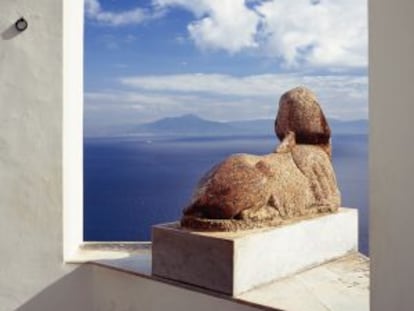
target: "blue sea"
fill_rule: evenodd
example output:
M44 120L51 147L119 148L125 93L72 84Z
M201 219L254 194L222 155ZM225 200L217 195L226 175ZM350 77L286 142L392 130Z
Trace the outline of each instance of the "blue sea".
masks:
M182 210L186 205L197 182L208 169L232 153L242 153L263 154L271 152L279 142L274 136L242 137L178 137L174 136L150 137L133 137L101 138L86 138L84 142L84 239L88 241L137 241L150 239L150 229L153 224L174 221L180 218ZM368 256L368 135L338 135L333 137L333 162L342 196L342 206L357 208L359 212L359 250Z

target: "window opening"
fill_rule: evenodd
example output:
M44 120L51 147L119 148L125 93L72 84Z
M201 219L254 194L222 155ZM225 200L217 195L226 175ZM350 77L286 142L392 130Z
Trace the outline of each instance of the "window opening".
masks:
M368 129L367 22L366 3L355 4L340 0L335 7L324 1L223 1L219 6L210 0L200 2L171 0L133 1L85 0L85 40L84 198L84 240L89 241L149 241L151 224L178 220L199 178L210 168L229 154L240 152L258 154L270 153L279 143L272 128L280 95L293 87L304 85L316 92L332 129L333 161L342 195L342 206L358 208L360 217L360 250L368 255Z

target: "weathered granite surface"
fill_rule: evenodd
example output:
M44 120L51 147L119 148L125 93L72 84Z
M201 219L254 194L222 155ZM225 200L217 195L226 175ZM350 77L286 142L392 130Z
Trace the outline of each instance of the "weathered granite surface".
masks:
M323 144L329 144L331 132L326 119L318 102L315 94L308 89L303 87L297 87L283 94L280 100L278 113L275 122L275 131L279 139L282 141L289 132L294 132L295 134L297 144L314 144L318 145Z
M277 225L319 213L335 212L340 205L340 192L337 186L335 174L331 163L330 128L315 96L311 91L303 87L298 87L287 92L280 99L278 112L275 123L275 132L282 142L274 152L264 155L236 154L229 157L214 167L201 179L181 220L181 226L203 230L230 231Z

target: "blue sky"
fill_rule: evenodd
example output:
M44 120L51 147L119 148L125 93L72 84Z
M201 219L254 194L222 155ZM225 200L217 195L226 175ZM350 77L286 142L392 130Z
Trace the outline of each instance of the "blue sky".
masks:
M168 116L177 116L187 113L195 113L205 118L219 121L267 118L274 118L279 97L285 91L298 85L305 85L316 92L328 117L343 119L356 119L367 118L368 113L367 82L367 19L366 0L148 0L85 0L85 126L88 131L99 131L114 127L146 122Z

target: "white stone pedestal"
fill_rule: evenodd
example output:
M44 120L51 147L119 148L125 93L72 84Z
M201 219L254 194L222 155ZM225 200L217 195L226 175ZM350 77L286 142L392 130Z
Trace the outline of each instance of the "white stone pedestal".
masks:
M178 223L163 224L154 226L152 232L152 271L154 275L198 286L234 296L258 286L287 276L344 255L357 250L358 232L358 218L357 209L341 208L337 213L313 218L278 227L235 232L197 232L180 228Z

